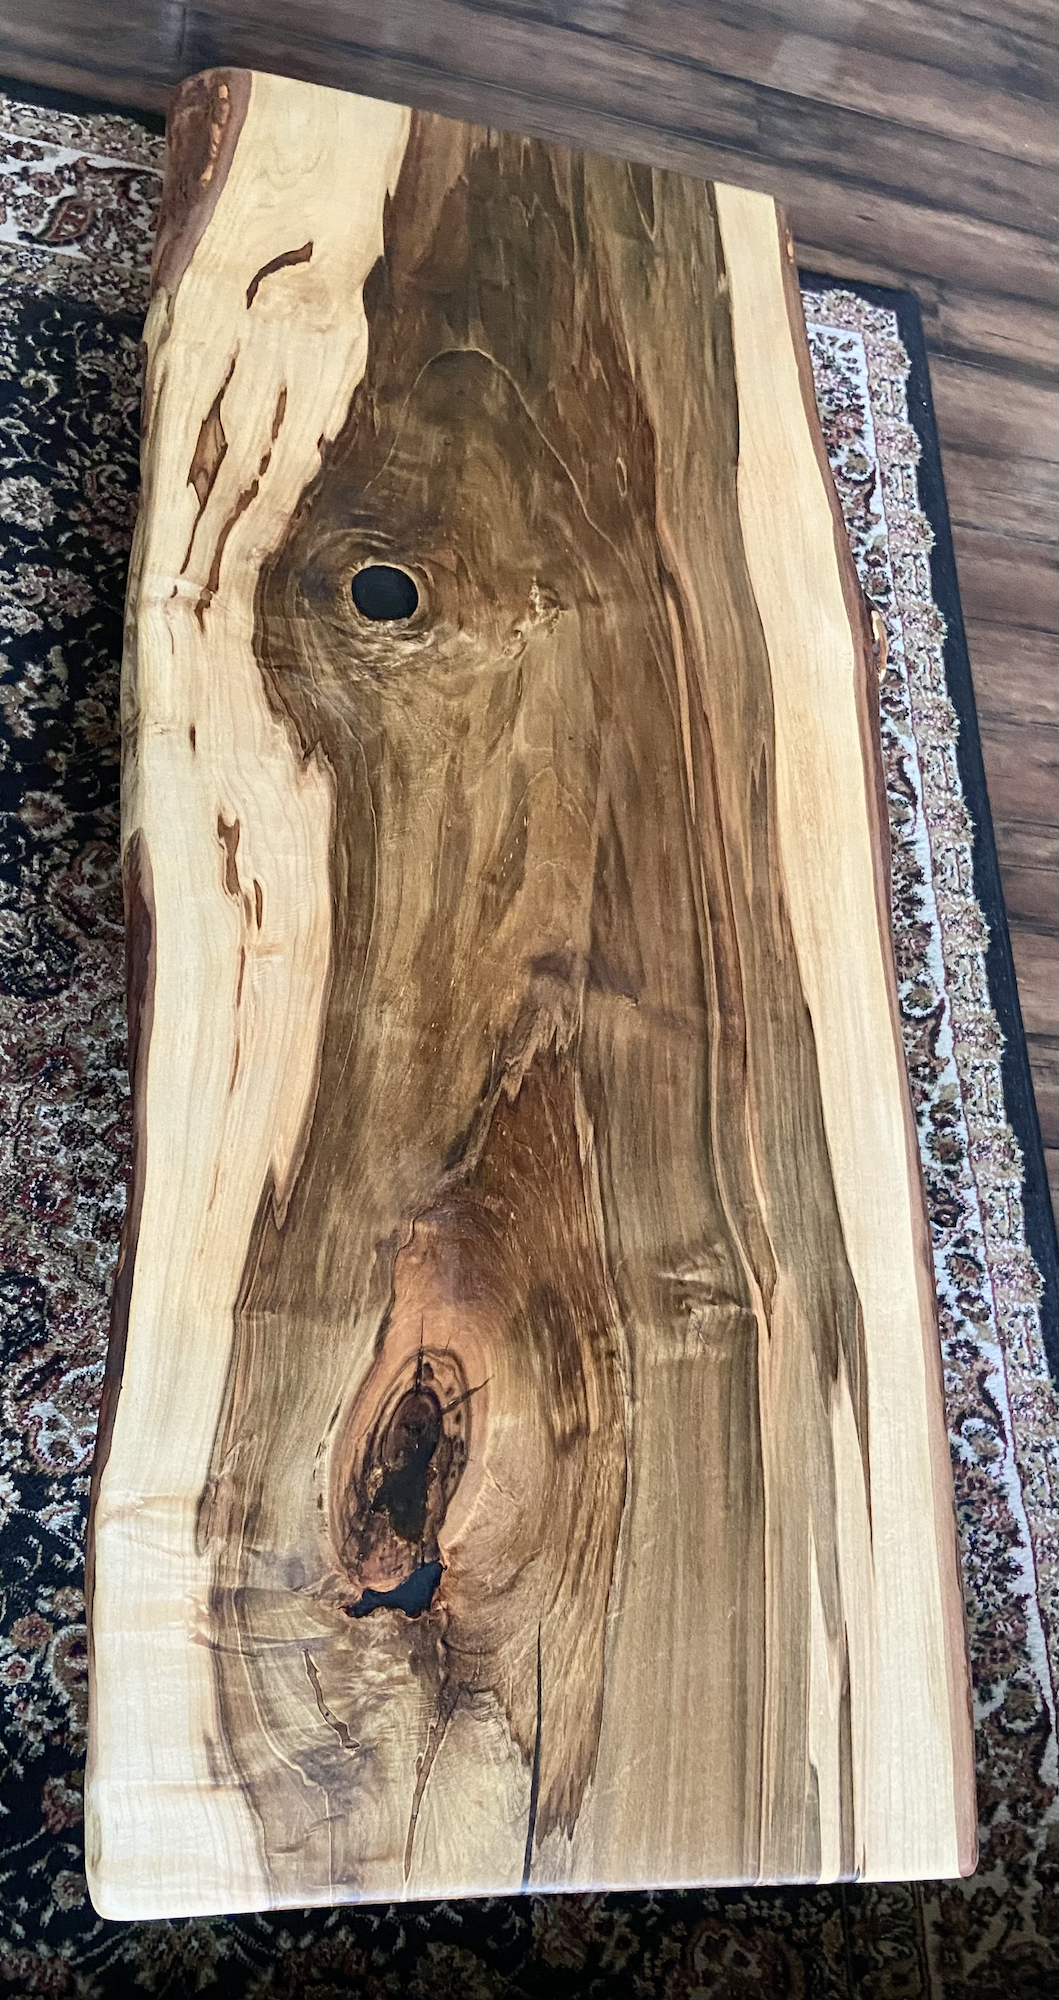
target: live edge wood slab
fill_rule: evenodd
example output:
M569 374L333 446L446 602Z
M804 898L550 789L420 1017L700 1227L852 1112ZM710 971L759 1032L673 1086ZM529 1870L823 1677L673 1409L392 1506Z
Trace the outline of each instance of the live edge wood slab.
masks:
M177 94L147 336L143 503L132 566L123 697L123 811L136 1150L93 1495L88 1880L102 1915L136 1917L546 1887L940 1876L969 1871L976 1855L969 1696L926 1218L897 1020L876 713L878 660L821 447L789 240L769 199L256 74L211 72Z

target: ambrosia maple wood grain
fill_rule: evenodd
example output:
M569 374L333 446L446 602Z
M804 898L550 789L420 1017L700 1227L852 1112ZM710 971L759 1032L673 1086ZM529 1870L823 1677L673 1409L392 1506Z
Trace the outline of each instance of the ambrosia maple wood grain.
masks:
M896 1023L871 643L816 423L790 244L770 199L256 74L211 72L177 98L149 324L143 506L133 563L124 685L124 818L137 1147L93 1504L88 1862L93 1900L106 1916L145 1916L514 1888L957 1874L975 1860L969 1697L923 1199ZM371 592L398 572L409 616L372 618Z

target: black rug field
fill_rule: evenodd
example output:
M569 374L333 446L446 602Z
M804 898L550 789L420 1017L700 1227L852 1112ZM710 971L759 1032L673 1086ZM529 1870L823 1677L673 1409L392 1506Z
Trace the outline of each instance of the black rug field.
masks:
M803 293L824 432L860 576L886 621L890 656L880 698L893 842L894 923L905 1044L931 1217L977 1719L981 1866L971 1882L646 1895L506 1898L446 1905L395 1905L138 1926L100 1922L86 1899L81 1826L86 1692L83 1567L85 1509L129 1148L118 826L118 680L125 573L137 492L139 338L163 141L156 127L64 100L26 102L12 91L0 99L0 1154L3 1241L0 1247L0 1993L97 1997L133 1994L507 2000L599 1995L599 2000L1040 2000L1059 1992L1059 1661L1059 1471L1055 1380L1055 1241L999 886L918 313L914 298L804 275Z

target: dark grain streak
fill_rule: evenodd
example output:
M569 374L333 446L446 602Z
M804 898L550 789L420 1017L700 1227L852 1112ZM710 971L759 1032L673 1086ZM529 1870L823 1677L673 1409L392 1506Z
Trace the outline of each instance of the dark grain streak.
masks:
M537 1689L536 1718L531 1775L531 1781L526 1840L521 1886L524 1893L530 1886L539 1803L541 1759L541 1737L543 1722L543 1696L542 1631L538 1624L536 1658L536 1685Z
M236 362L233 356L225 377L201 426L188 474L188 483L196 491L197 511L181 570L182 575L187 572L198 527L228 448L228 444L220 414L223 399L233 376Z
M216 596L220 582L220 572L225 546L234 527L257 496L260 486L260 480L268 463L266 456L259 473L241 492L219 531L215 543L207 582L200 594L195 609L195 615L201 628L210 605Z
M311 240L296 248L281 254L265 263L253 277L247 289L246 298L246 306L248 311L253 305L262 282L268 277L285 268L306 263L311 259L314 245Z

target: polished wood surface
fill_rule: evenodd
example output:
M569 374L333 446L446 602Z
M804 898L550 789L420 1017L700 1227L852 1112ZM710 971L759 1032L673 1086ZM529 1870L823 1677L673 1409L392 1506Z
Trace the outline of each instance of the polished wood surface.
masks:
M148 328L143 503L132 560L123 698L123 853L128 893L136 1151L93 1505L87 1857L96 1907L112 1917L544 1887L943 1876L973 1867L975 1829L969 1696L926 1211L898 1025L876 693L879 653L850 556L819 430L791 240L769 198L257 74L212 72L175 100Z
M745 0L430 0L341 0L211 0L0 0L0 73L159 110L182 77L211 63L244 63L760 188L784 201L802 263L824 272L914 287L922 301L990 793L1028 1041L1053 1192L1059 1199L1059 697L1056 672L1055 506L1057 481L1056 160L1057 15L1049 0L872 0Z

